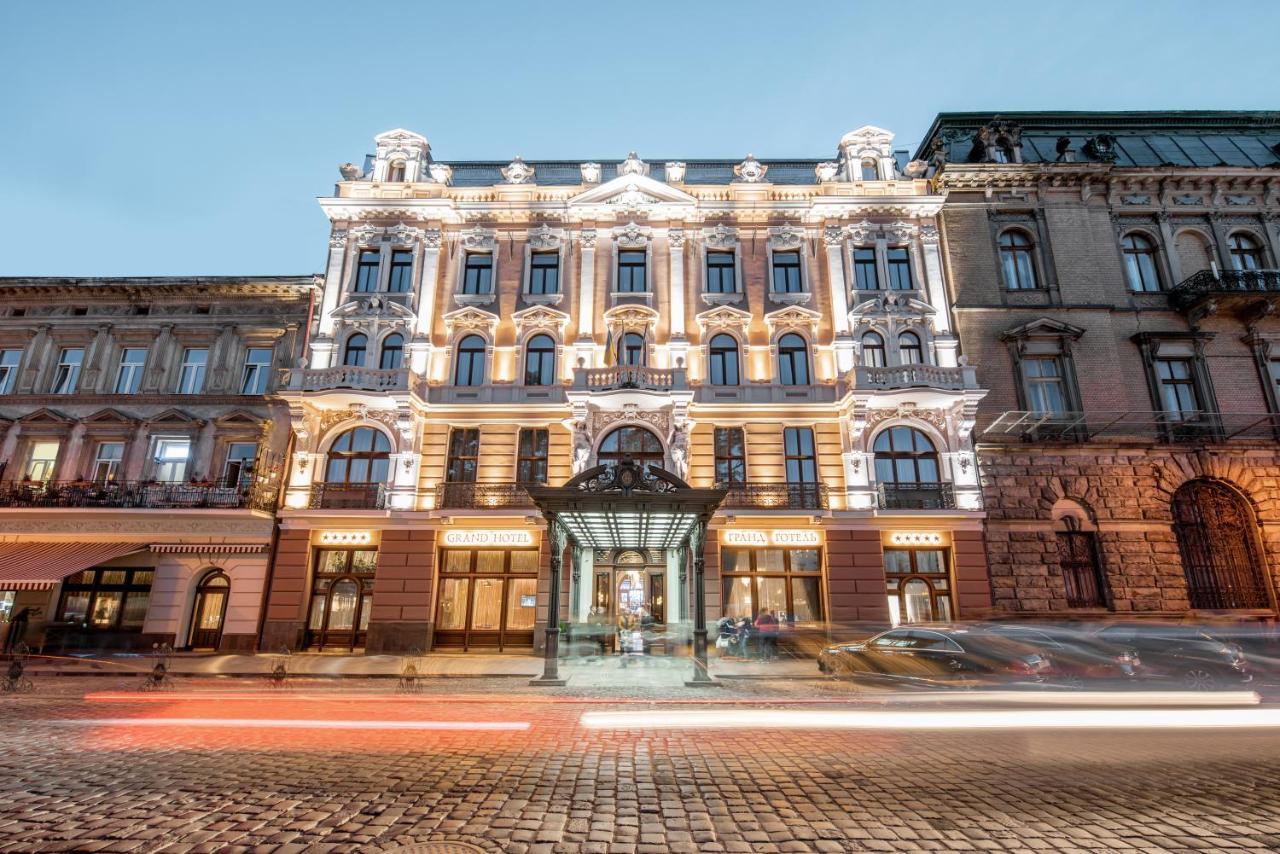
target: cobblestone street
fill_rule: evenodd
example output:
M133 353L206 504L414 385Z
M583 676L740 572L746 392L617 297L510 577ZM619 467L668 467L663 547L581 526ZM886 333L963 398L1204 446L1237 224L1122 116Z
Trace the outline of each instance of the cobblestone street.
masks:
M867 704L826 682L744 683L694 696L655 684L636 703L619 700L626 686L602 691L572 684L551 694L518 680L434 680L418 696L396 696L393 684L295 685L273 694L243 680L215 686L184 685L170 694L138 694L135 682L65 677L42 683L35 695L5 698L0 707L5 746L0 758L0 851L380 851L429 842L466 842L486 851L749 851L1176 850L1280 849L1280 736L1254 733L976 733L740 730L588 729L580 724L586 711L799 706L802 697Z

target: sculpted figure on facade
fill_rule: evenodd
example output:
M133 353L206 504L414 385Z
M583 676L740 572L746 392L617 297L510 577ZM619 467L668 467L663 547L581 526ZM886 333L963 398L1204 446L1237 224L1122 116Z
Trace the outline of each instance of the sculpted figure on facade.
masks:
M520 156L516 156L508 166L500 170L503 177L506 182L512 184L519 184L528 183L532 181L534 177L534 168L524 163Z

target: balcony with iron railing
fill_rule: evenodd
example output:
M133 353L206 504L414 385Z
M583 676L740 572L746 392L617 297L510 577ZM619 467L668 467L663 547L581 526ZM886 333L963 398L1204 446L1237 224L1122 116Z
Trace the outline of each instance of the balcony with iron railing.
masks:
M1280 302L1280 270L1272 269L1248 270L1223 270L1216 269L1197 272L1169 290L1170 305L1181 311L1194 310L1209 302L1220 304L1231 303Z
M878 505L881 510L922 510L955 509L955 501L953 484L945 482L917 482L915 483L887 483L878 485Z
M442 483L436 487L436 507L442 509L500 509L513 508L530 509L535 506L526 489L526 485L518 483Z
M309 506L312 509L382 509L386 508L387 486L382 483L316 483L311 486Z
M625 365L597 368L575 367L572 391L613 391L617 390L682 391L688 389L686 368L657 368L633 365Z
M290 391L334 391L341 390L379 392L407 392L411 385L409 368L382 369L351 366L338 366L324 369L301 368L285 369L281 388Z
M19 481L0 484L0 508L142 509L249 509L269 511L276 509L276 492L261 486L242 484L145 482L141 481L50 481L46 482Z
M725 486L727 493L721 506L727 509L787 509L826 510L829 506L827 485L817 483L733 483Z
M907 364L890 367L857 366L848 374L848 380L854 391L875 391L912 388L926 388L953 391L958 391L978 388L976 368L966 365L950 367L922 364Z

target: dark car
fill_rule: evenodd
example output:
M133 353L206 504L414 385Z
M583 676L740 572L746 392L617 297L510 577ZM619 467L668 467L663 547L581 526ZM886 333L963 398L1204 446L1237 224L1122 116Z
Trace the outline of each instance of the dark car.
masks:
M1051 663L1046 679L1051 683L1069 687L1107 686L1116 687L1132 684L1143 675L1140 653L1136 650L1072 627L1014 624L984 624L985 630L1037 649L1044 653Z
M1115 623L1099 629L1095 634L1107 642L1135 649L1141 658L1144 678L1173 683L1190 690L1211 690L1236 687L1248 684L1254 678L1241 648L1212 635L1197 626L1159 623Z
M992 633L950 626L910 626L886 631L860 642L827 647L818 657L818 667L824 673L861 680L924 686L949 685L971 686L1020 683L1043 683L1049 667L1049 660L1035 649Z

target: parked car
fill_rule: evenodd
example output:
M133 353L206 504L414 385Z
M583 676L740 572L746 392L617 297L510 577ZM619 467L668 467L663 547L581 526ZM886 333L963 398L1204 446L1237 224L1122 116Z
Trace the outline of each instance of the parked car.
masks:
M1108 642L1135 649L1141 657L1144 678L1177 684L1189 690L1211 690L1238 687L1250 683L1253 677L1241 647L1213 636L1198 626L1152 622L1148 623L1114 623L1099 629L1095 635Z
M985 630L1037 649L1046 655L1051 664L1046 679L1053 684L1078 688L1094 686L1117 687L1132 685L1143 675L1140 654L1136 649L1097 636L1071 626L1015 623L995 623L982 625Z
M975 686L1044 683L1050 664L1046 656L1031 647L989 632L949 625L914 625L888 630L861 642L829 646L818 656L818 666L821 672L835 676L900 685L934 686L943 685Z

